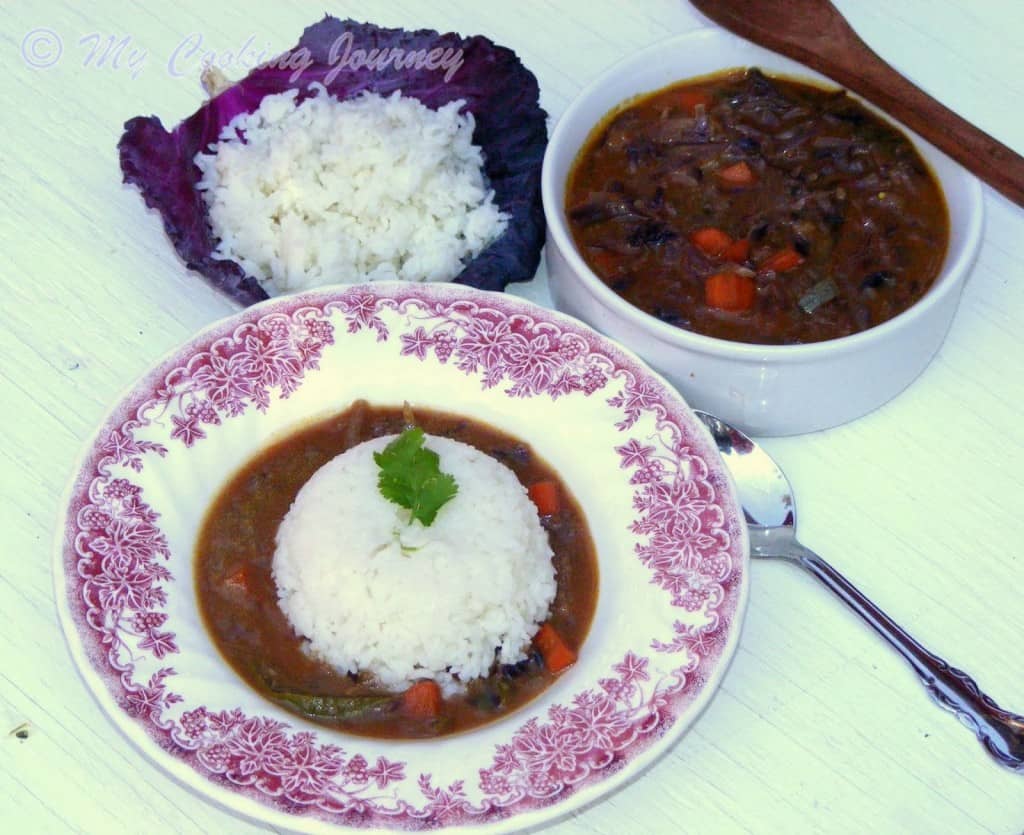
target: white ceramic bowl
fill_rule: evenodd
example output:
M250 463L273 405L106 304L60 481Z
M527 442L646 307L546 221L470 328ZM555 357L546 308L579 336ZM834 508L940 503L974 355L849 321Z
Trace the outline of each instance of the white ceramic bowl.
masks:
M937 176L946 195L950 216L951 235L947 257L933 286L915 306L884 324L854 335L819 343L789 346L767 346L732 342L689 332L657 320L620 298L589 269L574 245L564 213L566 179L577 154L593 127L610 111L626 99L689 78L733 67L752 66L829 83L828 79L802 65L717 29L704 29L662 41L621 61L589 85L571 104L554 129L543 164L542 191L548 229L546 256L552 296L557 307L578 317L637 352L677 386L690 403L758 435L784 435L808 432L841 424L873 410L899 393L923 371L941 344L953 318L963 286L980 246L983 208L980 185L974 176L904 127Z

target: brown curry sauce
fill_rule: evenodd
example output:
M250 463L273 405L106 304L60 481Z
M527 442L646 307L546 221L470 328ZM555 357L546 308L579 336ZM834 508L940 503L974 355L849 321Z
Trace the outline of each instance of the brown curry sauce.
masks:
M841 90L830 90L750 70L735 70L677 84L624 103L594 129L578 156L567 182L566 211L576 247L588 265L610 288L638 308L667 323L710 336L747 343L792 344L834 339L872 328L909 308L928 290L941 268L949 240L948 212L940 186L908 138ZM714 235L700 247L694 237L708 228L732 249L721 250ZM711 278L724 272L726 280L730 293L712 293Z
M195 579L200 611L217 648L232 667L254 690L282 707L317 722L360 735L385 738L431 737L464 731L507 715L539 694L555 680L536 651L518 665L497 667L488 678L470 682L465 693L444 699L440 715L431 721L404 716L399 695L379 688L367 674L347 675L302 651L303 638L296 634L280 609L271 570L276 530L300 488L324 463L353 446L374 437L400 432L407 426L402 408L375 407L360 401L341 414L302 429L264 450L229 481L210 508L200 533L196 550ZM557 589L548 621L577 652L584 642L596 606L598 582L596 554L584 516L563 481L526 444L486 424L453 414L416 409L415 421L425 432L468 443L507 465L525 486L544 480L556 481L562 497L558 513L542 518L554 555ZM338 719L311 715L282 696L296 693L364 701L372 707Z

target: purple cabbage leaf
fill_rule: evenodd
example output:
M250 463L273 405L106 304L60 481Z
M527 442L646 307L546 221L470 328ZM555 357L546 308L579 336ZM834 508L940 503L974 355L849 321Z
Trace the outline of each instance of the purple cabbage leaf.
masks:
M156 116L129 119L118 145L124 182L138 187L146 204L160 213L167 235L186 265L244 306L268 298L261 286L234 261L215 259L212 254L217 243L202 194L196 187L201 175L193 159L218 139L224 126L239 114L255 112L264 97L298 87L300 100L311 94L309 83L322 82L330 93L343 101L367 90L385 96L397 89L435 109L460 98L476 120L473 141L484 151L484 169L498 207L510 216L507 229L454 278L455 282L489 290L502 290L510 282L532 280L538 266L546 232L540 194L541 164L547 141L546 115L538 103L538 81L511 50L480 36L468 38L429 30L408 31L328 17L307 28L295 48L261 66L202 105L197 111L168 132ZM433 55L433 66L399 66L400 58L381 66L356 66L356 50L364 50L370 60L377 56Z

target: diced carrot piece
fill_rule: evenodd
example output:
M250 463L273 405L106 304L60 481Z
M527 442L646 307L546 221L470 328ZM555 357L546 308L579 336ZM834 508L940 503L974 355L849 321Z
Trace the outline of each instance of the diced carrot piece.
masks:
M745 161L742 161L718 170L717 175L724 182L732 186L747 186L753 184L755 180L754 172Z
M744 238L736 240L725 249L722 253L722 258L727 261L739 264L745 262L749 256L751 245L750 241Z
M421 680L412 684L404 693L402 699L403 712L407 715L419 719L428 719L435 718L440 714L442 702L442 694L439 686L434 680Z
M544 623L532 641L542 656L548 669L556 673L575 663L577 655L565 642L561 635L548 623Z
M754 306L756 295L756 285L750 277L731 272L721 272L708 277L705 282L705 301L711 307L732 312L739 312L747 310Z
M252 585L248 565L243 564L225 576L223 581L225 588L236 590L246 594L250 594Z
M733 244L733 239L722 230L714 227L705 227L698 229L691 233L690 238L691 242L706 255L718 257Z
M534 483L528 489L528 495L536 506L540 515L544 516L553 515L560 511L560 498L558 484L553 481L547 480Z
M790 270L800 265L804 260L802 256L792 248L787 248L778 251L766 259L760 266L760 271L764 272L769 271L773 271L777 273Z
M698 105L709 106L712 102L712 98L708 93L698 90L685 90L680 92L678 100L679 106L684 110L691 113L695 110Z

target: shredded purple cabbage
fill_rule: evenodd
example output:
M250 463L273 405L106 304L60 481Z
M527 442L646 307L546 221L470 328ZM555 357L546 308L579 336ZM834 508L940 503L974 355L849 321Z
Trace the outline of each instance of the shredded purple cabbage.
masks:
M545 235L540 189L541 164L547 140L546 115L539 105L537 80L512 51L481 36L468 38L426 30L412 32L328 17L307 28L287 60L270 61L212 99L168 133L156 116L129 119L118 146L124 182L138 187L147 205L160 213L169 238L187 266L203 275L211 284L245 306L267 298L265 291L236 262L212 258L216 242L203 197L196 187L201 173L193 162L195 155L217 141L223 127L239 114L254 112L265 96L298 87L303 99L311 82L322 82L331 94L342 100L366 91L387 95L397 89L434 109L461 98L475 118L474 142L485 152L484 170L499 208L510 216L507 230L465 268L454 281L487 290L502 290L510 282L530 280L536 272ZM352 50L461 50L462 63L453 74L441 68L351 67L351 62L339 71L337 58L347 46Z

